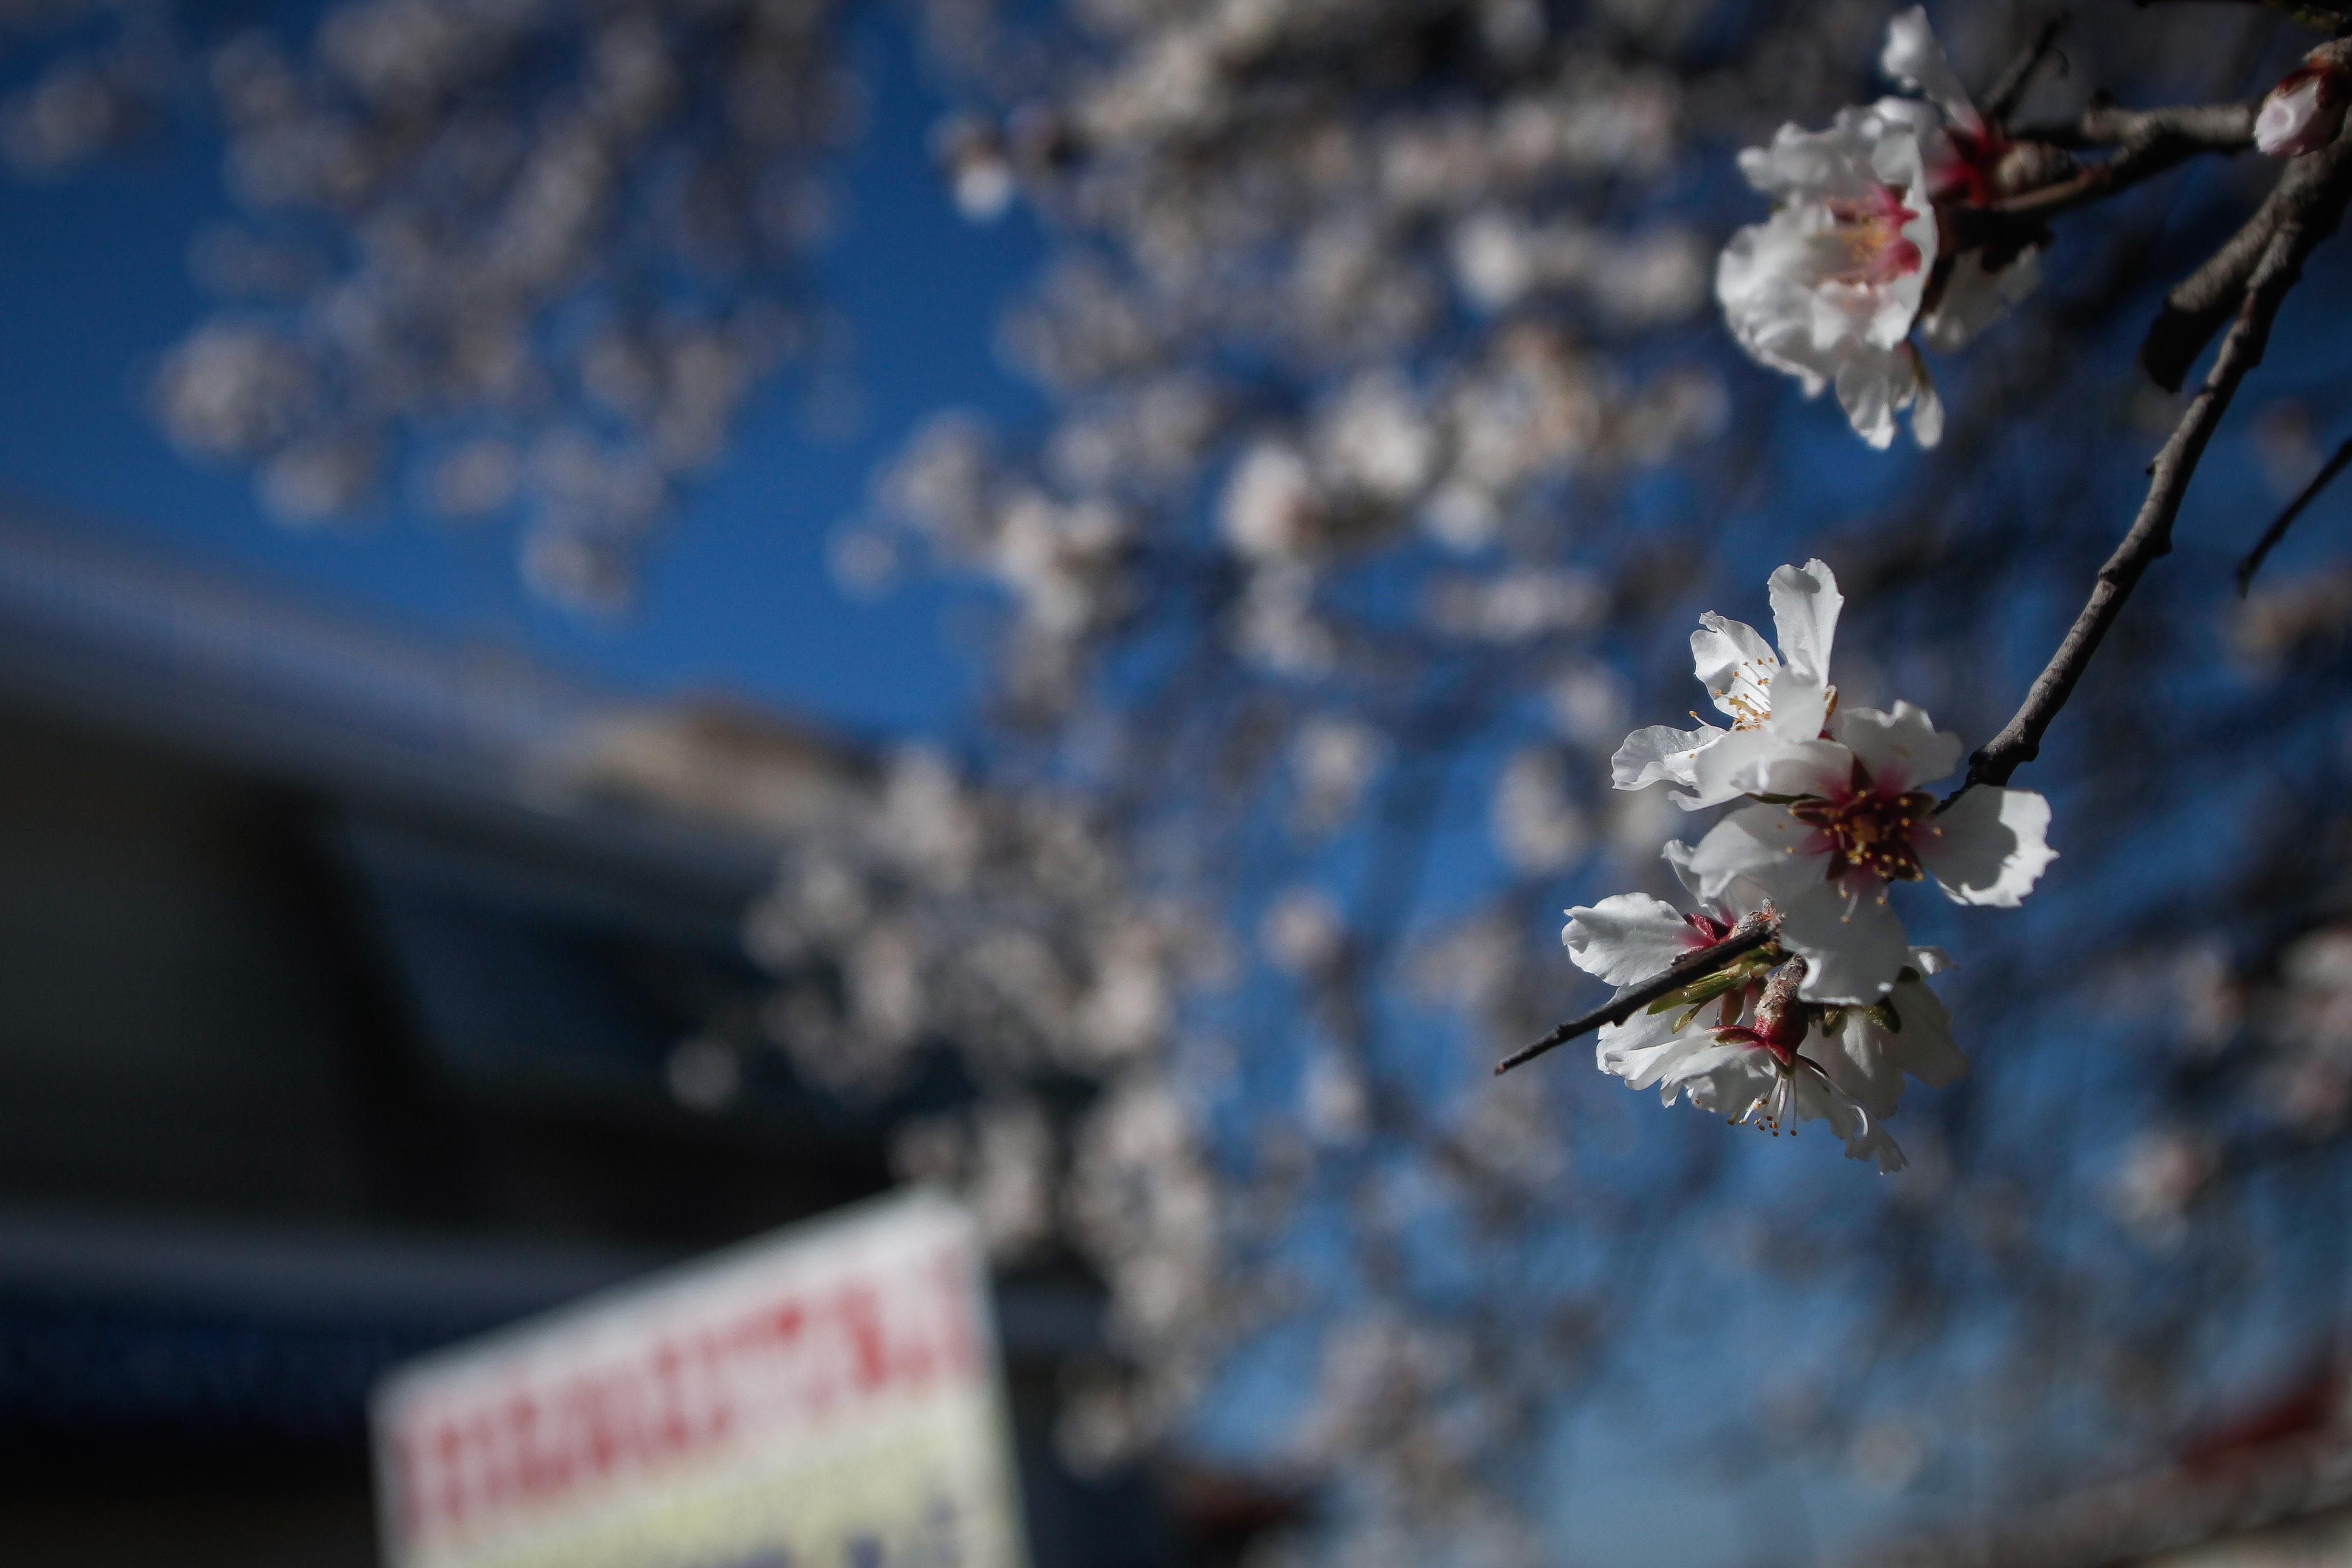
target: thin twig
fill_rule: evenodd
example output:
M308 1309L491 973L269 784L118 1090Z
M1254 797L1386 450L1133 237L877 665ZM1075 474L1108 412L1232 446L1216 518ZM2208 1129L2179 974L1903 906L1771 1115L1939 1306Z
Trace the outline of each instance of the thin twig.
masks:
M2277 222L2247 283L2242 302L2204 384L2152 465L2148 492L2129 531L2099 573L2088 600L2014 716L1996 737L1972 757L1964 788L1978 784L2004 785L2018 766L2038 755L2040 739L2068 697L2146 568L2170 550L2173 522L2202 454L2243 378L2261 362L2278 309L2313 248L2337 227L2352 188L2352 137L2340 137L2327 150L2292 160L2276 193Z
M2236 577L2241 598L2246 597L2252 577L2300 513L2352 460L2352 438L2347 438L2305 487L2276 518L2255 546L2237 565Z
M2148 329L2138 355L2143 368L2158 388L2177 393L2198 355L2243 300L2250 279L2277 229L2291 195L2284 179L2235 234L2168 294L2163 309Z
M1732 959L1767 944L1776 936L1780 920L1773 914L1713 945L1686 954L1656 976L1620 994L1603 1007L1559 1026L1544 1037L1499 1062L1493 1071L1498 1076L1539 1057L1579 1036L1606 1025L1622 1023L1637 1012L1696 980L1716 972Z
M2277 11L2304 25L2319 30L2333 32L2352 25L2352 8L2338 0L2238 0L2238 3ZM2137 7L2144 8L2158 0L2133 0Z
M2049 56L2057 37L2069 19L2063 11L2046 19L2031 46L2016 59L1985 95L1982 110L1986 118L1997 126L2007 122L2041 64Z
M2235 153L2252 146L2257 104L2232 103L2132 111L2112 104L2095 104L2070 124L2017 132L2016 140L2064 148L2114 147L2113 157L2080 167L2070 176L1978 207L1958 207L1951 213L1958 247L1964 250L1979 244L2000 249L2041 241L2048 219L2107 198L2204 153Z
M2189 153L2202 151L2234 153L2252 145L2252 124L2259 104L2236 102L2133 110L2101 96L2073 119L2059 122L2014 128L2010 133L2013 142L2036 142L2075 151L2096 148L2173 147Z

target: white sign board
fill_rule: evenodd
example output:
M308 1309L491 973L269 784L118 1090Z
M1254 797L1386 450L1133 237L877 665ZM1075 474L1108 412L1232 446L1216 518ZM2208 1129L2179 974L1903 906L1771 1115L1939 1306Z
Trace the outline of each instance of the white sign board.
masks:
M946 1199L920 1194L877 1201L600 1296L400 1368L379 1387L372 1408L388 1560L394 1568L1017 1568L1023 1559L1009 1440L980 1251L970 1220Z

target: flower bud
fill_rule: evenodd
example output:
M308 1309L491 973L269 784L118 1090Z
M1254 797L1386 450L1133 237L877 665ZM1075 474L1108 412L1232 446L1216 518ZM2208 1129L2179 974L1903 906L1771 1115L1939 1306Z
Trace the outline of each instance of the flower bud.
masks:
M2305 63L2282 79L2264 99L2256 121L2254 138L2259 150L2272 157L2286 158L2312 152L2331 143L2342 127L2349 93L2347 68L2315 50Z

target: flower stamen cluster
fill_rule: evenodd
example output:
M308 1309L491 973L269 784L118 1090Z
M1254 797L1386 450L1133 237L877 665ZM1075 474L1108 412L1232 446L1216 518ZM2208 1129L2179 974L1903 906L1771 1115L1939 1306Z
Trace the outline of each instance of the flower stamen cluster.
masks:
M1825 879L1842 884L1851 872L1859 871L1885 882L1922 880L1926 874L1915 843L1916 836L1938 832L1927 820L1935 811L1935 796L1920 790L1891 795L1875 788L1867 768L1858 758L1853 763L1847 788L1835 795L1801 797L1788 803L1789 815L1818 830L1831 841Z
M1918 271L1926 260L1921 247L1904 235L1904 227L1922 216L1906 205L1900 191L1880 184L1858 199L1832 199L1826 204L1835 226L1829 238L1843 253L1843 266L1831 273L1840 282L1857 287L1885 284Z

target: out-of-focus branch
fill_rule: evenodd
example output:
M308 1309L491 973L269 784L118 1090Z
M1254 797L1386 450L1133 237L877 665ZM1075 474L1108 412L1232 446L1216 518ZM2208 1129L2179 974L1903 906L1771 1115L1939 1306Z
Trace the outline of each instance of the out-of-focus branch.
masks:
M2032 42L2009 68L1984 96L1983 112L1996 126L2007 122L2040 66L2051 54L2057 37L2069 20L2063 11L2046 19Z
M2343 0L2235 0L2238 4L2252 5L2279 12L2308 26L2333 33L2352 25L2352 5ZM2161 0L2134 0L2137 8L2145 8Z
M2242 230L2171 292L2143 342L2140 360L2153 380L2166 391L2178 391L2191 364L2244 295L2247 281L2284 215L2283 203L2298 198L2284 178ZM2344 64L2344 45L2327 45L2306 58L2314 61L2330 54Z
M2179 391L2190 364L2245 296L2248 281L2280 223L2279 205L2284 198L2284 181L2235 235L2171 291L2143 342L2139 359L2151 380L2167 392Z
M2131 528L2098 574L2088 601L2009 724L1972 758L1964 786L2005 784L2018 766L2038 755L2040 739L2066 700L2146 567L2169 551L2174 520L2202 454L2244 377L2260 363L2279 307L2313 248L2337 227L2352 188L2352 137L2340 137L2329 149L2294 160L2264 209L2273 223L2248 279L2241 305L2205 382L2152 465L2149 489Z
M2246 595L2252 579L2270 552L2283 538L2293 522L2316 496L2352 461L2352 439L2347 439L2271 524L2254 548L2238 563L2236 577L2241 598Z
M2176 160L2201 152L2235 153L2252 145L2252 129L2260 106L2252 102L2170 106L2137 110L2107 100L2094 101L2069 125L2015 133L2015 140L2035 139L2072 148L2112 147L2142 160L2166 154Z
M1731 960L1765 945L1776 936L1780 922L1778 913L1753 915L1724 941L1685 955L1656 976L1630 988L1601 1008L1557 1026L1547 1036L1499 1062L1494 1070L1497 1076L1536 1058L1575 1037L1606 1025L1618 1024L1690 983L1719 970Z
M2032 239L2047 219L2106 198L2203 153L2234 153L2251 146L2258 104L2235 103L2134 110L2100 101L2066 124L2023 129L2014 132L2014 141L2065 149L2114 148L2114 155L2053 182L1981 206L1958 208L1954 215L1955 236L1961 249L1980 243L1997 247Z

